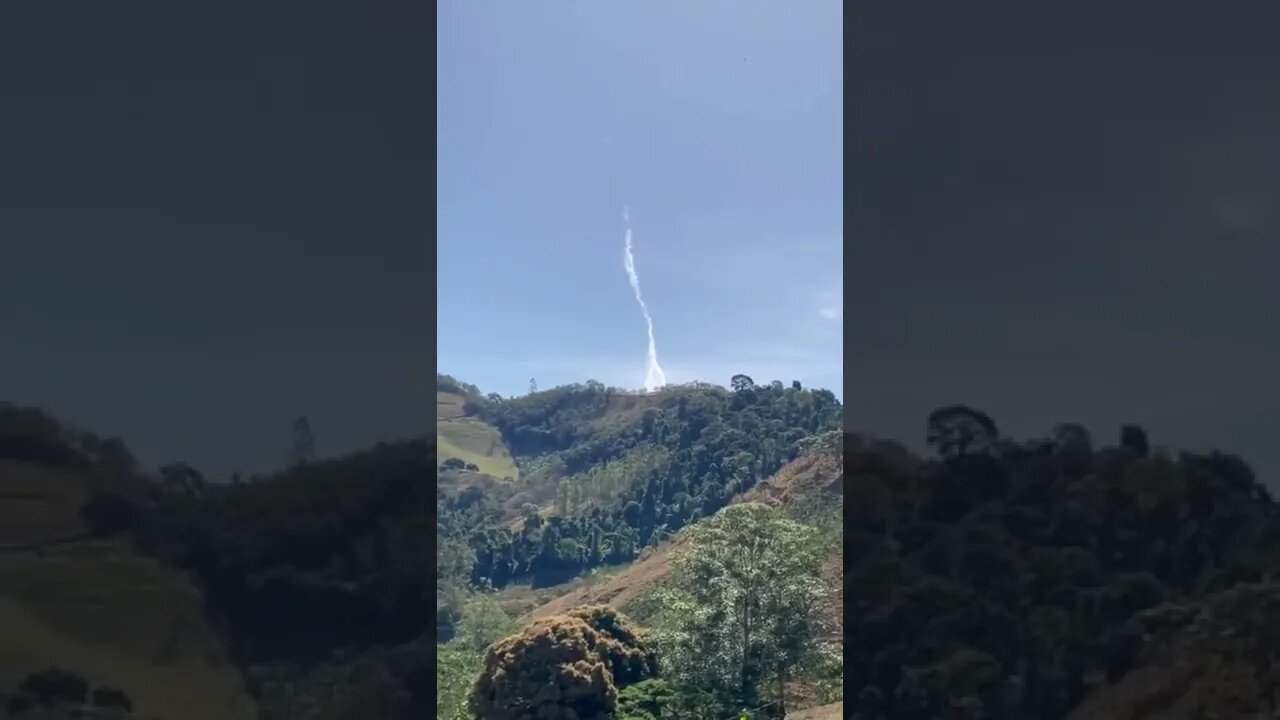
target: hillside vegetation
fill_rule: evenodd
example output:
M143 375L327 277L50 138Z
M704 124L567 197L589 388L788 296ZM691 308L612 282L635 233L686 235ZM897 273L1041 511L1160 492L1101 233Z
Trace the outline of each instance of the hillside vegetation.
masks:
M217 630L217 645L255 700L262 718L416 718L440 710L433 656L439 648L442 668L452 653L465 670L464 696L479 678L479 652L518 627L489 601L488 592L519 583L550 589L595 569L623 568L692 524L716 516L731 500L803 452L805 439L836 428L842 411L830 392L752 383L741 377L734 391L712 386L679 387L653 396L639 396L589 383L506 400L460 385L438 398L437 413L493 429L521 469L500 477L458 457L444 458L428 439L396 441L328 461L300 458L277 472L229 483L211 481L190 465L176 463L143 473L121 442L95 438L33 411L15 409L10 427L0 434L0 457L34 465L49 475L38 498L25 480L9 482L8 495L32 509L22 520L32 526L17 541L86 542L97 551L76 574L89 578L108 573L134 584L131 608L105 608L65 578L54 582L64 598L42 610L64 612L69 608L105 623L93 610L143 619L185 628L187 616L172 620L146 595L148 586L112 560L109 546L172 578L188 578L195 620ZM96 670L71 661L85 652L68 648L14 672L40 673L40 662L99 683ZM154 694L182 685L157 671L145 675ZM50 581L32 566L14 572L38 587ZM86 627L76 627L76 642L98 642ZM771 668L765 659L747 659L745 668ZM768 637L760 634L747 651L766 647ZM802 533L782 523L767 532ZM134 675L113 675L109 681L123 684ZM24 626L39 628L25 609ZM160 715L189 717L170 708ZM435 585L436 613L428 603ZM500 456L492 444L482 454ZM83 487L66 478L85 477Z
M1280 637L1280 588L1272 584L1242 584L1193 603L1169 605L1138 614L1133 620L1135 634L1140 631L1144 636L1135 666L1115 685L1093 695L1070 715L1072 720L1100 718L1119 720L1142 720L1146 718L1181 720L1200 718L1274 717L1280 702L1280 663L1276 663Z
M458 461L463 468L501 480L515 480L520 475L500 433L493 427L475 416L470 402L478 399L478 391L469 386L465 387L447 376L442 376L438 385L436 407L436 436L438 459L442 464L452 460Z
M525 503L517 510L504 502L507 498L464 493L441 498L438 510L443 544L472 555L469 582L499 588L513 581L529 580L536 585L555 585L594 567L631 561L643 547L658 544L686 525L711 514L798 455L802 439L839 428L841 407L830 392L784 388L781 383L760 387L745 384L733 392L714 386L678 387L651 396L635 396L594 383L558 388L510 400L492 398L476 403L477 414L499 429L528 473L518 493L542 483L548 486L554 512L546 518L536 503ZM512 515L523 520L517 531L507 525Z
M74 705L89 703L92 690L124 691L139 717L298 719L523 717L532 712L578 720L718 720L750 707L754 717L968 720L1198 718L1246 719L1274 715L1279 622L1280 508L1243 460L1225 453L1175 453L1154 447L1140 427L1125 425L1108 445L1077 424L1061 424L1042 438L1008 439L993 418L963 405L940 407L923 422L928 457L885 440L840 431L842 409L832 393L735 376L730 389L698 384L638 395L588 382L504 400L458 382L436 409L492 428L520 472L503 478L443 460L431 438L399 440L330 460L303 460L263 476L222 484L181 463L144 473L120 441L69 428L36 411L0 407L0 693L35 698L57 680ZM531 690L551 678L558 684L554 702Z
M850 515L846 519L846 672L860 695L848 700L863 718L1060 718L1079 705L1081 718L1258 717L1245 708L1277 708L1262 674L1253 685L1234 682L1265 666L1260 658L1223 661L1238 669L1218 673L1216 655L1198 653L1189 639L1151 650L1151 623L1183 616L1215 593L1270 578L1280 565L1280 512L1243 460L1223 453L1172 453L1152 448L1142 428L1125 426L1116 445L1099 447L1085 428L1064 423L1047 438L1018 442L1003 438L991 417L962 405L933 412L925 427L938 457L922 460L896 445L850 435L844 455ZM1280 622L1276 606L1241 598L1231 608L1252 605L1259 624ZM1271 636L1258 636L1255 651L1266 657L1280 651ZM1205 679L1181 706L1175 696L1194 687L1192 674ZM1167 689L1138 701L1138 687Z
M843 572L842 516L843 498L842 450L837 433L829 433L807 445L800 456L784 465L779 471L736 498L733 502L761 502L784 509L790 515L828 531L823 576L830 584L834 592L822 606L824 628L828 637L839 637L842 633L840 580ZM648 601L655 590L670 576L674 549L683 543L678 533L671 541L664 542L644 553L634 561L594 581L569 584L567 590L521 616L522 620L552 616L581 605L610 604L641 618L646 614Z
M450 700L442 689L441 717L463 717L470 681L456 681L449 672L474 677L483 645L472 642L476 607L520 607L508 595L537 596L546 587L551 597L517 609L520 623L553 622L580 607L604 603L639 617L646 631L668 639L660 653L674 703L718 713L736 702L778 701L781 695L763 676L772 661L754 655L777 641L748 631L749 645L726 644L725 674L681 677L681 641L695 630L662 619L673 602L692 602L707 609L720 600L681 600L668 593L690 582L691 561L716 558L712 537L696 531L705 525L782 539L796 533L814 546L811 565L797 566L795 578L811 577L814 584L797 586L798 597L821 596L825 627L796 633L796 637L824 638L828 649L839 645L839 612L830 609L839 587L839 505L829 501L841 495L839 425L843 411L832 393L778 382L758 386L747 376L736 376L731 389L702 384L667 388L657 393L635 394L590 382L508 399L469 393L468 409L500 431L522 469L521 480L509 488L462 488L442 474L437 509L440 525L439 640L450 641L441 650L459 660L469 651L477 660L442 672L441 687L454 687ZM747 516L725 517L726 509L776 473L778 488L795 486L785 500L761 495L770 505L743 503L743 511L759 506L781 525L753 515L758 531L744 531ZM815 702L815 691L800 692L795 681L809 672L796 663L796 677L782 674L782 692L796 703ZM632 693L658 692L655 685L643 684L644 690L622 691L614 701L625 707ZM742 587L750 603L764 602L754 580ZM828 500L807 506L799 500L824 493ZM831 685L839 674L817 670ZM785 519L788 514L810 522L809 526ZM599 712L590 705L577 708L580 713ZM653 697L649 711L666 701Z
M49 467L35 462L0 459L0 629L0 691L13 691L31 674L58 667L87 679L93 686L123 689L138 716L224 720L255 719L257 710L223 642L205 616L201 593L183 574L139 554L120 541L92 537L80 514L91 492L84 467Z
M416 717L430 711L429 661L432 518L429 499L436 463L434 447L426 440L391 443L335 460L303 463L267 476L234 483L213 483L186 464L167 465L156 476L141 471L122 443L66 427L36 410L6 407L0 413L0 458L33 474L0 474L0 491L43 510L40 521L30 523L37 543L1 552L0 610L19 627L0 641L6 681L52 669L127 692L137 713L153 718L253 718ZM50 490L41 498L31 491L44 483Z

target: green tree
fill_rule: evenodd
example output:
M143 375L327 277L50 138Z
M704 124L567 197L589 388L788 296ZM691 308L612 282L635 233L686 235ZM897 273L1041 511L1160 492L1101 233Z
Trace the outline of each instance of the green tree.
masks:
M483 667L483 654L462 645L451 643L437 648L436 691L436 717L440 720L471 720L473 717L467 707L469 696Z
M482 652L493 643L518 631L518 627L511 618L489 595L480 593L463 606L461 623L455 641L462 646L478 653Z
M477 717L487 720L524 720L529 717L550 720L604 720L615 714L619 688L642 681L656 673L656 661L641 636L628 619L609 607L597 606L576 609L567 614L535 621L520 633L493 644L485 653L484 666L469 698L469 709Z
M674 684L664 679L654 678L630 686L620 691L617 712L613 720L702 720L710 718L738 717L737 712L742 708L730 698L703 690L693 686Z
M819 572L823 557L816 530L786 518L779 511L758 502L727 507L708 521L690 527L674 555L672 581L653 596L657 606L655 639L670 677L709 688L731 691L746 703L756 700L763 685L771 678L781 691L794 671L815 656L819 629L815 606L825 591Z
M971 454L989 452L999 438L998 430L994 421L985 413L964 405L951 405L936 409L929 414L926 424L926 442L945 458L964 457Z
M1143 428L1135 424L1124 424L1121 429L1121 446L1131 451L1139 457L1146 457L1150 450L1150 446L1147 434Z
M294 466L303 465L312 461L315 453L315 439L308 419L304 416L300 416L294 421L293 428L294 437L290 457L290 461Z

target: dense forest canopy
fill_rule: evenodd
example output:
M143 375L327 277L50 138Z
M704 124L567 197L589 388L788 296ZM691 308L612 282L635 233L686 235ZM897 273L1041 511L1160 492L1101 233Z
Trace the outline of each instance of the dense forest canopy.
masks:
M992 417L958 404L938 409L926 421L925 434L938 457L922 460L895 444L849 436L845 454L846 484L846 674L859 695L850 699L864 718L1060 718L1089 695L1122 678L1142 657L1144 639L1168 612L1158 610L1243 583L1267 582L1280 567L1280 510L1243 460L1221 452L1172 454L1154 450L1140 426L1123 426L1116 445L1098 447L1088 430L1076 424L1058 425L1048 437L1019 442L1001 436Z
M756 386L748 380L733 391L709 385L678 386L655 395L636 395L588 382L509 399L471 394L467 409L497 427L536 484L541 475L555 475L555 508L549 515L530 505L523 508L513 526L502 505L502 492L482 497L476 492L439 493L437 509L440 545L449 565L471 562L468 584L499 588L521 579L543 586L562 582L596 566L630 562L643 547L658 544L689 524L714 513L799 453L806 438L839 428L842 408L832 393L776 384Z

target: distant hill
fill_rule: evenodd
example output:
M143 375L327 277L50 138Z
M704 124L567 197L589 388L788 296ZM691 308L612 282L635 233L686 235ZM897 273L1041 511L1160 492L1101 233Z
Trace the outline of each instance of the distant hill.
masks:
M47 545L70 540L83 539L87 533L80 511L89 496L88 485L84 477L73 469L62 467L50 467L30 462L0 459L0 552Z
M114 687L129 695L137 717L152 720L329 720L334 717L427 717L433 691L427 680L429 622L432 478L437 468L434 444L427 438L386 443L341 458L301 463L268 475L231 483L210 482L188 464L176 463L145 473L121 441L78 430L35 409L0 404L0 694L13 696L26 676L53 668L85 679L91 688ZM73 717L107 717L68 707Z
M499 431L473 414L468 413L468 400L480 400L474 393L469 399L468 390L459 386L445 375L437 392L436 421L436 433L437 451L441 463L453 459L475 468L475 472L487 475L495 479L513 481L519 478L519 472Z
M134 552L126 542L92 537L79 512L90 495L90 481L76 469L0 459L0 629L0 690L13 691L27 674L57 667L85 677L94 686L121 688L128 694L139 717L228 720L257 718L257 708L219 635L205 618L201 593L183 574Z

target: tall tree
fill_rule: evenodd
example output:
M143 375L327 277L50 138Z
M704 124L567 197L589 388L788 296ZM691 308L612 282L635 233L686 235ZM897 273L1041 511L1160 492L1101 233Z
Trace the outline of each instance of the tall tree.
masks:
M945 458L965 457L972 454L985 453L993 449L999 438L999 433L995 423L986 413L961 404L956 404L938 408L931 412L926 423L926 442Z
M744 703L757 700L761 686L771 678L784 687L791 671L809 660L817 646L819 625L813 608L825 591L819 572L823 556L814 529L788 519L775 509L761 503L746 503L725 508L710 520L690 527L674 558L672 581L654 595L658 605L655 640L661 648L667 672L678 679L735 693Z
M1143 428L1134 424L1124 424L1121 429L1121 446L1131 451L1140 457L1146 457L1150 450L1148 436Z
M291 454L291 464L295 466L309 463L314 459L315 441L309 421L305 416L300 416L293 422L293 444Z

